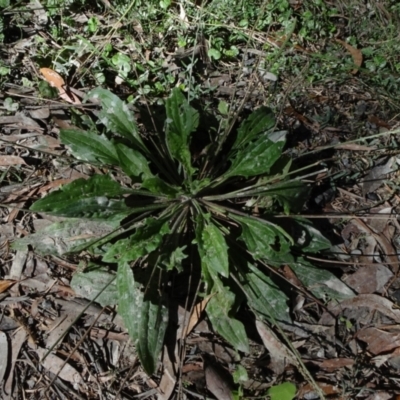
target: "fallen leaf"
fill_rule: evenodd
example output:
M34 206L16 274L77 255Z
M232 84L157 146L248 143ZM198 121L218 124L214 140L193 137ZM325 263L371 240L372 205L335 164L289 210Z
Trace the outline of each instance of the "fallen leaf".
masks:
M40 71L42 75L43 75L45 79L50 85L59 89L62 89L63 85L65 85L65 81L64 80L58 73L53 70L49 68L41 68Z
M197 324L198 323L202 313L205 309L212 295L210 295L205 298L199 303L195 306L191 314L187 327L184 331L184 336L187 336Z
M24 165L26 164L23 158L22 158L18 156L1 156L0 159L0 166L5 166L20 165Z
M388 332L372 327L364 328L357 332L356 337L363 342L367 343L367 347L368 351L375 355L390 351L400 346L400 333Z
M232 392L233 386L232 378L226 370L215 361L211 356L205 354L202 355L204 362L204 369L207 389L219 400L233 400L233 396Z
M7 336L4 332L0 331L0 354L2 354L2 358L0 362L0 382L4 382L3 378L4 379L5 375L8 365L9 358L8 356L9 346L7 338Z
M46 356L48 352L45 348L38 348L36 351L39 357L42 359L41 364L45 369L60 377L60 378L64 380L75 384L77 383L81 383L83 380L81 376L77 370L68 363L64 365L64 360L58 357L51 353Z
M13 280L0 280L0 293L2 293L4 292L17 281ZM1 378L0 380L1 382Z
M289 350L276 336L262 321L256 320L256 326L257 330L265 347L268 351L271 359L270 363L270 367L273 371L279 375L283 372L285 368L288 364L297 365L297 362L295 358Z
M335 41L345 47L347 51L352 55L353 61L357 68L353 69L351 72L352 74L356 74L361 66L363 61L363 56L361 50L355 48L346 42L340 39L335 39Z

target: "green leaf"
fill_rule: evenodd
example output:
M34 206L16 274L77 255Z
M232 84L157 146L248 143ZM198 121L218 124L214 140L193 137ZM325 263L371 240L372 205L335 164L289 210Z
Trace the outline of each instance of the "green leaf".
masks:
M312 292L315 296L326 301L331 299L342 300L351 298L355 296L355 293L344 283L329 271L313 267L310 263L305 260L299 260L298 262L289 264L296 275L306 288Z
M103 135L99 135L95 133L79 131L80 130L67 129L69 130L60 130L60 136L61 142L69 147L72 153L76 158L87 162L104 164L119 165L118 158L115 147L109 139Z
M12 248L16 250L25 250L27 245L31 245L35 250L36 253L44 255L53 255L60 256L69 253L79 246L83 246L108 234L114 230L120 224L115 221L95 221L76 219L68 219L70 220L53 223L36 233L16 240L12 243Z
M173 186L167 183L157 176L143 180L142 187L147 189L151 192L155 194L158 194L165 195L170 198L176 198L179 193L180 193L180 189Z
M103 258L103 262L128 262L136 260L139 258L149 254L160 246L164 236L165 235L170 232L168 221L162 220L157 220L153 218L148 218L143 220L141 226L137 228L134 234L125 239L121 239L110 247Z
M309 197L310 191L310 187L306 186L303 182L296 180L293 180L285 182L280 182L273 185L264 192L262 196L269 196L278 201L283 207L286 214L297 212L301 211L305 203Z
M264 259L272 263L287 262L291 262L293 258L290 252L291 240L288 234L275 224L264 220L231 214L230 213L231 218L239 222L242 228L242 234L240 237L246 244L249 251L254 259Z
M233 149L238 149L243 147L256 138L260 135L272 129L275 125L275 120L273 112L269 108L265 107L261 107L255 111L244 121L242 123L238 129L238 132L236 140L234 144Z
M280 158L285 142L286 133L280 133L278 136L276 131L274 134L264 134L255 141L250 143L244 148L237 152L234 157L230 157L232 163L229 169L225 174L225 178L236 176L243 176L248 177L268 173L273 164Z
M231 316L231 309L235 300L235 295L225 287L220 286L220 291L210 299L206 307L207 314L214 329L237 350L247 353L249 352L249 347L247 335L243 323Z
M183 272L182 261L187 258L187 254L184 253L184 249L185 250L187 246L186 245L182 247L177 247L176 249L171 252L166 253L168 254L163 254L160 263L164 265L168 271L175 269L179 272Z
M138 151L130 148L122 143L119 143L115 145L117 156L119 161L118 164L126 174L130 177L141 177L142 180L149 179L153 177L153 175L149 169L148 162L144 156Z
M283 321L291 323L290 312L288 305L288 298L284 293L272 280L256 267L248 263L249 272L240 275L244 292L248 300L250 307L260 314L265 318L272 323L276 321Z
M293 400L296 396L296 392L297 390L295 385L289 382L284 382L284 383L277 385L275 385L268 389L268 390L267 394L270 396L271 400Z
M292 235L298 248L305 252L315 253L324 250L329 249L331 245L330 241L325 237L323 236L321 232L314 227L312 225L308 220L297 218L291 218L290 220L292 231Z
M122 187L116 182L106 175L94 175L88 179L78 179L49 194L45 197L35 202L29 209L36 212L44 212L59 216L80 218L109 219L121 219L130 213L130 208L125 205L125 200L113 199L131 191Z
M98 99L101 103L102 110L99 113L99 120L112 132L117 133L128 139L142 150L147 150L144 145L138 131L134 118L134 116L125 103L115 95L108 90L100 88L96 88L88 93L87 97L93 99Z
M116 305L118 301L118 297L116 280L116 276L115 272L110 272L107 268L91 263L86 269L85 271L75 273L72 278L70 284L71 288L75 291L76 295L80 297L95 301L102 306L111 306Z
M220 275L227 278L229 275L228 247L225 241L224 236L217 226L216 226L212 222L205 224L202 234L202 239L199 244L202 248L202 263L206 264L209 271L214 275Z
M166 102L166 111L167 115L166 126L166 138L169 150L173 158L174 158L181 163L189 177L196 171L191 165L191 155L189 147L189 142L190 134L197 128L199 121L199 114L195 109L191 107L179 89L175 88Z
M165 297L158 295L158 280L156 276L152 279L147 279L146 292L144 294L144 289L142 284L135 280L133 273L128 262L119 263L117 275L118 301L118 311L125 323L130 336L134 341L139 359L144 369L148 375L152 375L156 371L157 361L163 345L165 333L168 323L169 313Z

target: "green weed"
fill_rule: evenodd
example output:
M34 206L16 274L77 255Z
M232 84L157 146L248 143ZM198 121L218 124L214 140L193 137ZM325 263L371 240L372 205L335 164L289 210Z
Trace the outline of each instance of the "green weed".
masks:
M98 121L108 129L102 135L95 131L63 130L60 134L61 140L78 160L111 169L107 175L96 174L87 179L78 179L34 203L30 210L68 218L14 244L15 249L31 243L37 252L45 254L79 254L83 249L91 255L92 261L85 271L76 273L71 284L77 292L103 304L118 304L118 309L136 346L143 367L148 374L155 372L169 318L169 299L174 293L169 286L172 280L189 273L194 281L200 276L198 296L209 298L206 313L214 329L239 352L249 353L249 344L244 323L235 317L238 309L247 305L259 319L272 322L291 321L285 287L280 285L273 272L281 265L290 265L301 281L319 298L335 298L352 297L353 293L328 271L314 268L303 256L330 248L330 242L306 219L293 217L276 218L283 212L287 214L301 210L309 195L309 188L292 169L291 160L283 154L287 131L274 131L275 119L270 109L262 106L249 116L234 130L231 122L216 126L190 105L177 87L165 103L165 121L152 131L140 131L127 105L109 91L97 87L88 94L89 99L102 103ZM229 105L223 104L219 108L226 114Z

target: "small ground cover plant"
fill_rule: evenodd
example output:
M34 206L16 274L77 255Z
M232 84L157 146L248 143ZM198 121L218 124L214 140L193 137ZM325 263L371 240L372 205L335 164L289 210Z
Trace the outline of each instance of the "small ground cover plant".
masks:
M272 111L266 107L260 107L237 125L223 121L224 130L205 129L199 112L190 105L179 88L175 88L165 103L165 118L163 127L149 131L139 130L133 114L127 105L108 90L96 87L87 97L100 103L99 121L104 127L104 133L67 129L60 132L61 140L78 160L92 164L106 173L95 173L88 179L78 179L36 201L31 207L32 211L46 213L66 218L31 236L21 239L14 244L15 248L31 243L37 252L45 254L90 254L90 262L74 276L71 284L78 293L105 305L116 305L134 342L144 370L149 374L155 373L169 320L169 299L175 294L171 282L180 275L200 276L194 298L208 298L206 314L215 331L231 344L238 352L249 352L249 344L244 323L236 316L240 306L247 306L258 319L269 322L291 321L288 305L287 288L271 271L283 265L289 265L301 281L316 296L322 299L352 297L352 292L329 272L312 266L303 256L308 253L315 253L330 247L329 242L307 219L283 215L301 210L309 194L309 188L292 169L291 159L283 154L287 131L275 131L275 121Z

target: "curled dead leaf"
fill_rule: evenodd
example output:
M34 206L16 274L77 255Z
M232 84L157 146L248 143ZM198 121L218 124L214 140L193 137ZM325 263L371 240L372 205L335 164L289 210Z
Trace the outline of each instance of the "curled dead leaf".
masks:
M64 79L56 72L53 70L49 68L41 68L40 71L42 75L43 75L45 79L50 85L59 89L60 90L65 83Z
M0 280L0 293L2 293L4 292L14 284L15 284L16 281L14 280Z
M356 74L361 66L363 61L363 56L361 50L357 49L346 42L340 39L335 39L335 41L343 46L351 55L353 59L353 61L356 66L356 68L351 71L352 74Z

